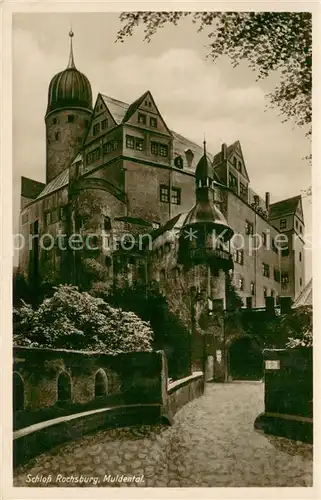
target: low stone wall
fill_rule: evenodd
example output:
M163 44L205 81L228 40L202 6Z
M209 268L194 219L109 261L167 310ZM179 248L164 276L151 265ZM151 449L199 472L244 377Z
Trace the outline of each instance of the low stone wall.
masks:
M16 393L24 391L17 404L18 394L15 395L17 410L14 416L14 429L18 429L27 425L61 416L113 405L158 403L162 404L164 380L162 376L163 362L163 352L138 352L126 353L114 356L99 353L22 347L15 347L13 353L13 367L14 389ZM59 377L62 373L70 385L70 396L63 400L59 399ZM101 378L100 394L97 394L97 376Z
M13 453L15 466L24 462L32 457L66 441L78 438L88 433L104 428L158 423L171 424L175 414L182 406L203 393L204 384L202 371L185 378L168 384L167 363L165 355L162 351L145 353L139 352L110 356L98 353L17 347L14 351L14 377L19 378L20 389L23 388L24 408L14 412L14 430ZM58 378L61 373L66 373L71 380L71 395L68 401L58 401ZM95 375L102 370L108 374L108 387L112 393L95 398Z
M264 375L265 385L265 411L256 418L255 428L270 434L280 435L288 438L312 443L313 437L313 357L311 348L296 348L294 349L287 349L263 350L265 371Z
M164 414L168 419L170 423L172 422L176 413L179 409L190 401L201 396L204 392L204 380L203 373L199 371L200 372L194 372L192 375L168 384L167 395L167 399L164 405Z

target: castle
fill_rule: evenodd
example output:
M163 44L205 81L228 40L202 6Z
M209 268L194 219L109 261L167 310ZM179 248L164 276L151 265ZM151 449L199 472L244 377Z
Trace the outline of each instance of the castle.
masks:
M272 204L268 192L264 200L251 189L249 177L239 141L229 146L222 144L221 151L214 155L206 151L206 143L202 147L169 129L149 90L129 105L99 92L93 107L90 80L75 67L72 42L73 33L70 31L70 56L67 68L55 75L49 84L47 109L45 115L46 137L46 184L22 177L20 231L27 243L20 252L19 267L28 280L60 279L78 284L84 271L90 273L96 267L107 287L117 287L126 284L157 282L178 315L190 310L190 293L204 290L203 299L212 308L211 301L220 299L225 308L227 277L231 278L246 307L260 308L265 306L266 297L290 296L294 300L304 288L304 222L301 197L297 196ZM64 235L64 244L72 238L73 246L60 247L61 235ZM82 238L91 243L80 249L75 247Z

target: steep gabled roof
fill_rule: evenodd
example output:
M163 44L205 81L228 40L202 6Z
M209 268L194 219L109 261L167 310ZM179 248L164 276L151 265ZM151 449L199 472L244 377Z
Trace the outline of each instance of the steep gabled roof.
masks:
M135 112L143 102L149 92L150 91L146 91L145 93L128 106L127 110L123 118L123 123L127 121Z
M40 192L44 189L45 185L44 183L28 178L22 176L21 179L21 196L31 199L36 199Z
M122 102L124 101L117 100L103 94L100 94L104 102L115 121L118 125L121 124L129 107L129 104Z
M230 158L238 146L240 146L240 144L239 139L232 144L227 147L227 159ZM215 166L221 163L222 161L222 151L221 151L215 155L213 159L213 165Z
M313 305L312 284L312 277L294 302L292 307L295 308L305 306L311 306Z
M286 215L295 214L299 203L301 199L300 195L294 197L283 200L280 201L270 205L269 218L272 219L280 217Z

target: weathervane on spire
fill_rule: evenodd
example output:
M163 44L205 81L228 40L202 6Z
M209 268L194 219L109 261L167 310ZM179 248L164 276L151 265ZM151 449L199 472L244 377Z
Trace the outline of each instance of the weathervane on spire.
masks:
M74 35L74 33L71 26L69 33L70 41L70 53L68 65L68 68L75 68L74 58L73 53L73 44L72 39Z

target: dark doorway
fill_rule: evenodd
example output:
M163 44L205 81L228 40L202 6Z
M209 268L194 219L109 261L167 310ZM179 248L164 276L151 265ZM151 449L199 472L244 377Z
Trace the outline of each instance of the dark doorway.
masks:
M58 401L67 401L71 400L71 383L70 376L66 373L64 372L59 375L58 379L57 388L57 397Z
M23 381L21 377L18 373L13 373L13 412L15 412L20 411L24 409L24 385Z
M241 380L260 380L263 376L263 356L260 347L255 340L249 337L245 337L236 340L232 343L229 352L229 373L232 379Z
M95 398L101 397L106 395L108 391L108 386L107 377L104 371L103 370L99 370L96 374L95 379Z

